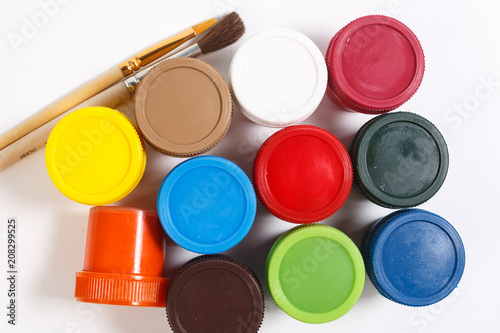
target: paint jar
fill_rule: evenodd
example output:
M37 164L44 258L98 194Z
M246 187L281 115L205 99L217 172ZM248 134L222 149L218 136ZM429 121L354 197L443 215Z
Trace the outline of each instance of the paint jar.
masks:
M135 127L126 116L115 110L103 107L89 107L72 112L56 124L49 137L46 145L45 160L49 176L56 187L67 197L77 202L89 205L104 205L118 201L131 192L139 182L145 170L146 154L144 144Z
M263 30L249 38L237 51L232 60L229 73L232 90L243 114L252 121L265 126L274 127L285 127L299 122L310 116L318 106L325 93L327 82L327 70L322 54L315 44L306 36L294 30L282 28Z
M165 306L167 290L170 280L164 277L164 243L166 236L161 226L155 211L136 208L112 206L90 208L85 255L84 267L82 271L76 273L76 279L75 296L78 301L85 302L121 305L159 307Z
M259 150L254 162L253 178L257 194L261 201L272 214L283 220L295 223L308 223L315 222L328 218L341 207L349 195L352 183L352 168L349 156L344 146L334 135L320 128L307 125L296 125L278 131L265 141Z
M197 253L212 254L226 251L240 242L246 235L253 224L256 212L256 197L252 184L244 172L234 163L224 158L213 156L203 156L186 160L174 168L165 178L159 190L157 201L157 207L160 220L163 227L172 240L184 248Z
M166 61L154 67L145 77L140 84L135 97L135 114L136 122L145 140L158 151L171 156L180 157L189 157L205 153L217 145L225 135L230 125L232 113L232 102L229 88L221 75L211 66L203 61L191 58L179 58Z
M372 15L360 18L350 23L340 30L331 40L326 55L326 61L328 69L328 84L327 93L333 100L354 111L370 114L378 114L387 112L395 109L407 101L417 90L422 80L425 67L423 50L416 36L409 28L399 21L389 17L377 15Z
M449 161L448 151L444 138L436 127L426 119L416 114L405 112L396 112L378 116L367 122L357 133L353 141L350 152L354 168L354 182L363 195L368 199L377 204L388 208L405 208L419 205L428 200L438 191L446 178Z
M170 326L174 332L190 332L194 333L217 332L242 332L251 333L259 330L264 314L264 297L262 288L257 277L247 265L231 257L222 255L209 255L195 258L184 265L173 278L168 291L166 310Z
M436 303L448 296L457 286L463 273L465 264L465 250L460 236L450 223L438 215L419 209L404 209L393 213L381 219L370 232L365 245L364 257L368 275L373 284L383 296L395 302L410 306L424 306Z
M274 301L282 310L295 319L308 323L324 323L338 319L350 310L355 304L359 298L363 289L365 278L365 270L362 257L358 249L348 236L337 229L327 225L315 224L295 227L278 238L271 249L267 259L266 268L266 276L269 291Z

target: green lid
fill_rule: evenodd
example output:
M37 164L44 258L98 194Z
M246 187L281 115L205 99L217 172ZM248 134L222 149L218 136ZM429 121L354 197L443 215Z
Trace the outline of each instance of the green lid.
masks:
M403 208L417 206L430 199L439 189L446 178L449 161L448 151L444 138L436 127L430 122L421 116L407 112L395 112L379 116L369 121L359 130L354 139L350 152L354 170L354 181L356 185L366 198L379 205L390 208Z
M349 311L360 297L365 282L365 270L362 257L358 249L348 236L337 229L326 225L316 224L295 227L284 234L274 243L268 256L266 266L266 276L269 291L274 301L282 310L295 319L308 323L324 323L337 319Z

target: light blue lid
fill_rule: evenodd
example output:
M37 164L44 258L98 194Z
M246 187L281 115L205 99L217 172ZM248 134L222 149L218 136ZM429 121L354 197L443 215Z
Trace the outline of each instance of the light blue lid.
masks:
M249 179L242 169L232 162L224 158L213 156L202 156L189 159L176 166L165 178L158 193L157 204L158 213L162 226L173 241L188 250L204 254L212 254L226 251L240 242L250 230L256 214L256 198L254 189Z

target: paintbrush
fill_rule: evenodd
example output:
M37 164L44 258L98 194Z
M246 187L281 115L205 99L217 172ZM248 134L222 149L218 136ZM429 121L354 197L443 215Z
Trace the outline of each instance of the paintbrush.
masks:
M152 68L163 61L174 58L185 57L196 57L201 54L205 54L219 50L232 44L240 38L245 33L245 28L242 20L236 12L231 12L225 16L206 33L197 43L190 46L161 61L154 65L142 70L138 73L124 80L125 85L132 95L134 93L137 85Z
M105 106L113 108L121 104L133 95L137 85L151 68L166 60L185 56L194 57L201 54L205 54L219 50L232 44L238 40L244 33L245 29L243 22L237 13L233 12L225 16L210 29L197 43L185 48L171 56L156 63L140 71L136 75L114 85L43 125L10 145L0 150L0 170L20 160L45 147L46 142L52 129L54 128L58 121L68 114L74 111L85 107L96 106Z
M130 74L160 58L206 30L216 23L217 19L210 19L185 30L156 44L94 79L88 82L60 99L0 136L0 149L2 149L51 120L68 110L115 84Z

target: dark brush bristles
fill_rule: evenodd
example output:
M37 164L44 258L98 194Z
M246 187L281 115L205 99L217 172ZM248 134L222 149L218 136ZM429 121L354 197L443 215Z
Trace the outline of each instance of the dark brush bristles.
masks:
M225 16L219 21L199 40L198 44L203 54L216 51L226 47L236 42L245 32L245 26L239 15L235 12L231 12Z

